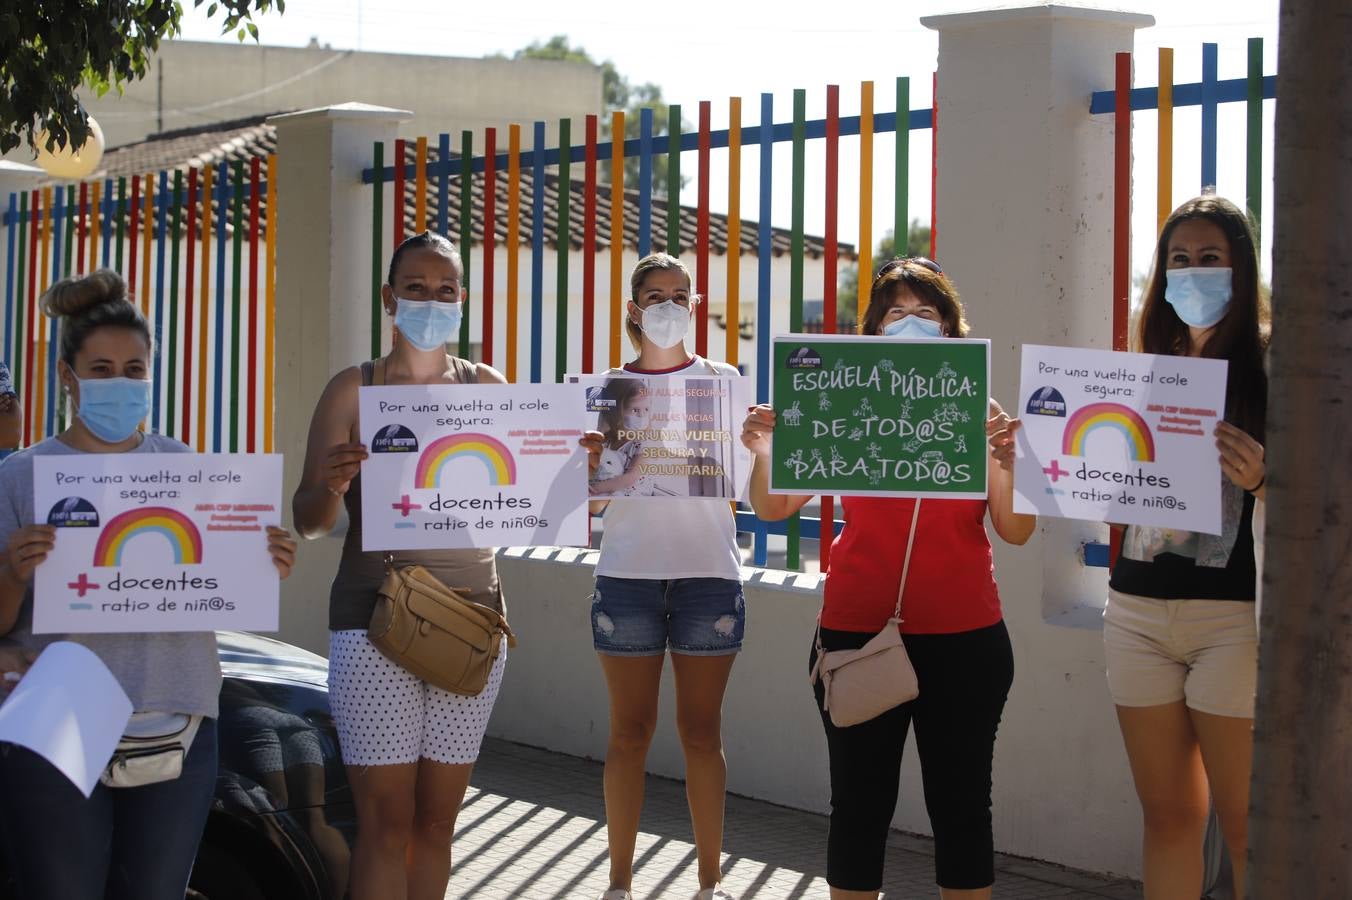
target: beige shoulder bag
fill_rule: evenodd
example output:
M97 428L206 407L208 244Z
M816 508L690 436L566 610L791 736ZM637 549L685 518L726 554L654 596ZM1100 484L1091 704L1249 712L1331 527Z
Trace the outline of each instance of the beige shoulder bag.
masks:
M491 669L500 652L503 636L513 648L517 641L504 616L492 608L465 599L458 590L447 587L420 565L395 567L393 554L386 556L386 577L380 587L368 631L368 640L388 658L418 678L452 693L470 696L479 694L486 686ZM384 385L384 359L374 364L373 385Z
M836 727L848 727L870 720L895 707L916 698L919 693L918 681L903 644L900 632L902 598L907 579L921 500L916 498L894 613L879 633L859 649L824 652L819 619L816 637L816 661L810 675L813 684L820 677L824 690L822 707L828 714Z

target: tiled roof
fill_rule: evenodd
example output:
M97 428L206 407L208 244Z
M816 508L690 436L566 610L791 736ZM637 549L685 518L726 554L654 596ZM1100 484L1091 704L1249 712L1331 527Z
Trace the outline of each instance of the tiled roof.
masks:
M107 149L100 168L91 181L178 170L266 156L276 151L276 129L262 116L158 134L139 142ZM555 174L545 175L545 243L552 247L558 242L559 177ZM570 183L569 233L571 247L581 249L584 228L584 194L580 176ZM528 169L520 173L520 239L528 246L532 238L534 180ZM596 248L609 248L611 191L608 185L599 186L596 207ZM507 239L508 174L504 171L496 172L496 210L495 231L499 245ZM637 190L625 189L625 243L636 251L638 242L639 198ZM484 175L473 175L472 241L478 245L483 241ZM668 205L664 199L653 198L651 247L666 247ZM727 216L715 213L710 215L710 250L720 255L726 252L729 237ZM681 244L688 251L696 242L697 210L681 206ZM758 222L743 219L739 235L742 254L754 254L757 246ZM448 235L459 243L459 192L453 182L449 191ZM416 182L406 180L404 210L405 228L410 234L415 226ZM790 251L791 232L775 227L772 232L772 252L777 256ZM429 178L426 205L429 225L437 221L439 186ZM822 238L809 235L803 240L806 255L820 258L825 247ZM854 246L839 243L841 259L853 259ZM437 147L428 147L429 166L437 161Z

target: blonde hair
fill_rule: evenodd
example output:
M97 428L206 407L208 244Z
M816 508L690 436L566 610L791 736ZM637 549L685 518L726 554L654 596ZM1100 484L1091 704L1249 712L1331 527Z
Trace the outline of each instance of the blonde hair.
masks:
M693 288L693 279L689 270L678 258L663 252L648 255L639 260L631 274L630 280L632 301L637 302L639 291L648 274L654 271L677 271L684 275L687 284ZM625 320L625 329L633 346L636 351L641 349L642 330L632 317L626 313ZM692 302L697 302L693 295Z

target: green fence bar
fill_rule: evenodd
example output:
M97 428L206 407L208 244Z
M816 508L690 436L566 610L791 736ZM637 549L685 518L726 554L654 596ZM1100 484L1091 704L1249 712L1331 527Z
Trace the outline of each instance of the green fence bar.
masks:
M374 174L372 185L372 257L371 310L371 345L370 354L373 359L380 357L382 308L381 297L381 276L383 217L383 142L375 142L373 154Z
M1262 184L1262 148L1263 38L1250 38L1248 43L1247 104L1247 171L1246 204L1251 214L1256 238L1261 246Z
M668 130L667 216L667 252L673 256L680 256L680 192L681 188L680 165L680 141L682 129L681 106L673 103L669 107Z

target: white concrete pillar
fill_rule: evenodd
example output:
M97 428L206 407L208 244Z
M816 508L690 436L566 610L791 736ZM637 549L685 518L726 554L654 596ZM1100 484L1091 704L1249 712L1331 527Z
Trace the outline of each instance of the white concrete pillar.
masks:
M1090 93L1113 86L1115 52L1132 50L1134 30L1154 24L1151 16L1058 4L1037 5L922 18L921 23L938 31L937 257L964 297L975 335L992 339L992 380L995 397L1015 416L1020 348L1025 342L1109 348L1111 325L1113 119L1089 114ZM1099 610L1106 594L1106 571L1081 567L1075 554L1082 541L1107 537L1104 526L1052 519L1026 547L997 546L996 574L1015 649L1016 677L997 743L994 801L997 849L1102 871L1139 871L1139 814L1104 678ZM911 827L925 821L921 815L899 816L898 825Z
M413 116L409 111L351 103L271 117L278 139L277 279L275 381L276 450L285 455L284 504L290 522L290 497L300 480L311 413L329 379L340 369L370 358L371 188L361 182L361 171L371 165L374 142L395 140L399 124ZM329 586L336 570L344 529L340 527L335 535L302 545L295 574L282 586L281 637L326 655Z
M9 193L22 193L30 190L43 180L49 178L43 170L37 166L6 160L0 160L0 206L7 209Z

